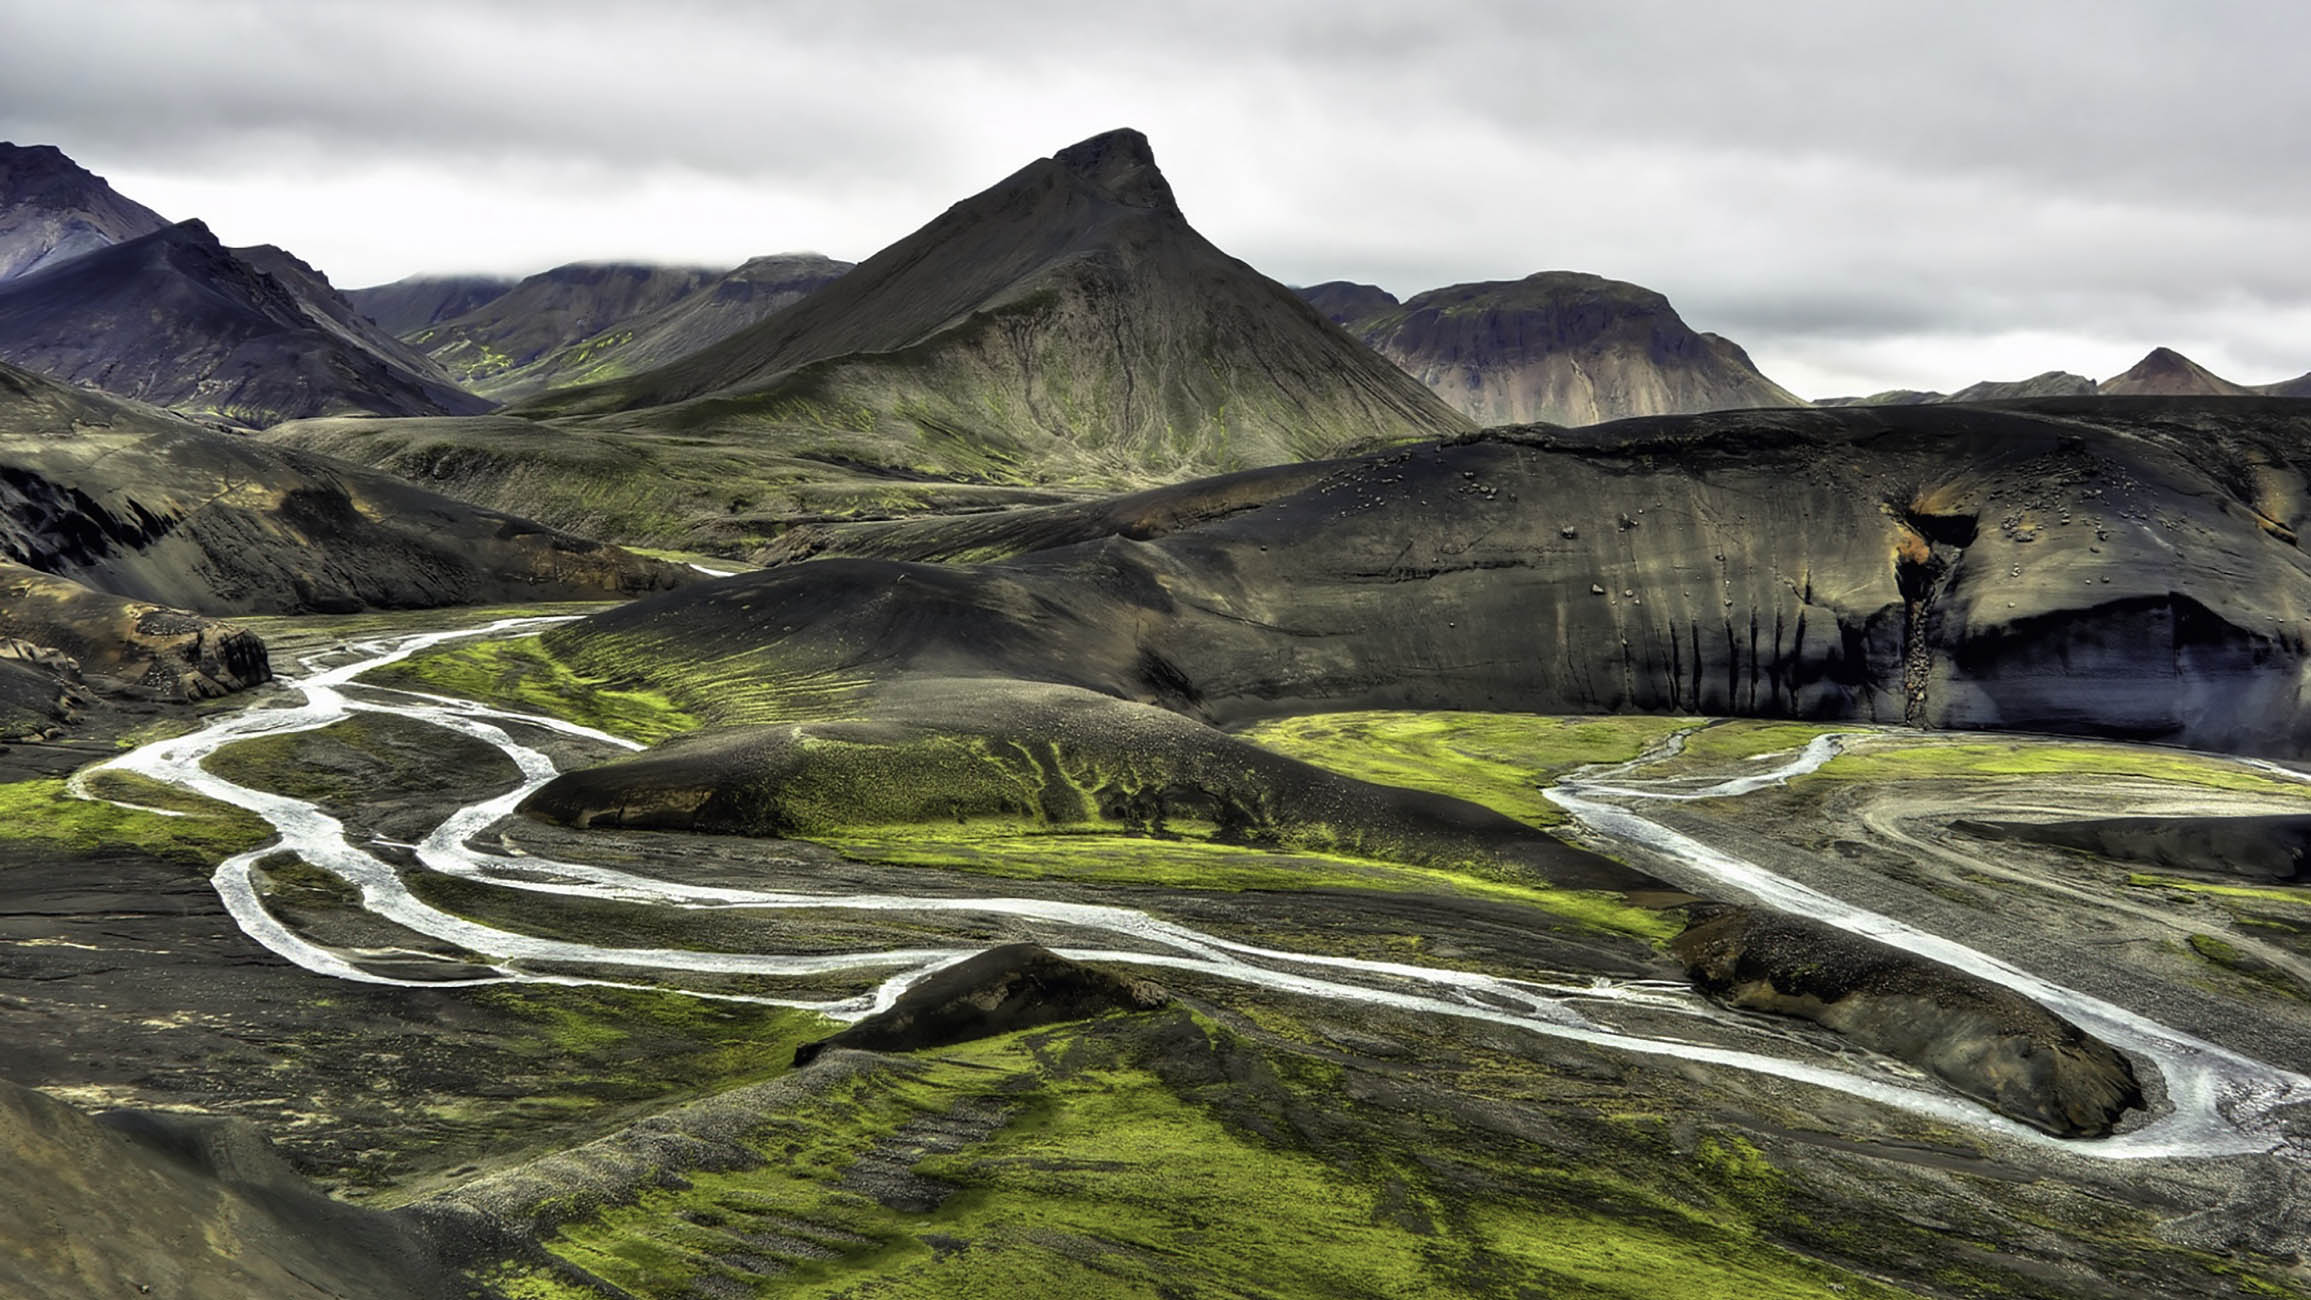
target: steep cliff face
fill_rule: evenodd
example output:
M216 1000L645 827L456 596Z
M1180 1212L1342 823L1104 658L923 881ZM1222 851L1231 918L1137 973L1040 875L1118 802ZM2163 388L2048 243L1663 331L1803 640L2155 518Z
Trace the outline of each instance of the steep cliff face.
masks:
M1225 725L1279 712L1366 706L1567 712L1638 711L1860 719L2124 736L2264 753L2311 752L2303 611L2311 609L2311 569L2295 541L2311 475L2311 418L2295 403L2096 399L2020 412L1968 407L1734 413L1628 422L1572 432L1506 431L1338 463L1315 485L1142 542L1111 535L976 568L833 560L732 578L611 612L556 635L574 653L762 672L769 680L881 681L921 672L1055 681L1172 707Z
M1348 328L1480 425L1541 422L1580 426L1623 417L1806 404L1760 374L1746 353L1728 339L1691 330L1663 296L1638 286L1573 272L1542 272L1521 280L1453 285L1347 321ZM1331 294L1327 300L1344 304L1351 295Z
M62 264L72 258L163 230L169 223L155 212L118 194L101 178L85 170L52 146L22 146L0 141L0 282Z
M553 417L599 416L601 427L745 432L821 448L821 454L927 474L1017 483L1069 481L1111 487L1331 454L1348 447L1464 429L1466 422L1283 288L1215 248L1187 223L1143 136L1122 130L1076 144L972 197L802 302L684 360L637 376L531 399L517 413Z
M47 270L0 283L0 360L125 397L259 427L290 418L332 414L471 414L488 409L490 403L454 387L438 372L362 319L318 274L278 249L228 250L197 220L79 256Z

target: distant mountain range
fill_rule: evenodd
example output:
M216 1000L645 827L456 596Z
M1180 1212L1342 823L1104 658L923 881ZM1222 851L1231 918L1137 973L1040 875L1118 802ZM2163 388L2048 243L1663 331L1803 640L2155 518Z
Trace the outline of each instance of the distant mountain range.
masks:
M2311 397L2311 374L2265 386L2240 385L2216 375L2172 349L2159 346L2126 372L2100 382L2069 372L2051 371L2024 380L1978 383L1950 394L1926 390L1892 390L1863 397L1836 397L1816 400L1816 406L1871 406L2010 401L2035 398L2088 396Z
M1541 272L1519 280L1462 284L1428 291L1401 303L1375 286L1333 282L1302 290L1303 296L1481 426L1543 422L1578 426L1633 416L1806 404L1761 374L1741 347L1720 336L1692 331L1662 295L1636 285L1575 272Z

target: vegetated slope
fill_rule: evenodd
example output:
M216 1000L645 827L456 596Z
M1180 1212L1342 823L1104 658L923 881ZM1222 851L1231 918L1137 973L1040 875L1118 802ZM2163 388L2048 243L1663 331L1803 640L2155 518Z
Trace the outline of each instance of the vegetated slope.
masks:
M532 398L517 413L547 417L600 416L600 426L760 432L836 457L940 476L1012 482L1142 483L1329 454L1350 447L1465 428L1467 423L1283 288L1216 249L1186 222L1142 135L1126 129L1090 139L1037 162L965 201L804 301L682 361L636 377Z
M685 571L506 515L449 500L378 472L203 427L152 408L72 388L0 365L0 557L120 596L211 613L334 611L541 599L607 598L667 587L685 579Z
M2255 391L2217 376L2171 349L2161 347L2154 349L2131 369L2102 382L2099 392L2115 396L2252 396Z
M628 263L578 263L556 267L528 278L461 315L420 327L404 334L406 341L471 390L503 401L549 387L550 377L538 370L568 349L628 321L670 305L715 279L719 273L712 268L662 266Z
M170 224L157 213L118 194L101 178L85 170L53 146L22 146L0 141L0 282L66 262L79 255L157 232Z
M1835 718L2097 734L2270 754L2311 753L2311 668L2294 612L2311 606L2311 569L2295 542L2311 486L2311 413L2293 401L2092 400L2046 401L2023 410L1960 406L1734 413L1634 421L1570 432L1504 430L1342 462L1318 485L1142 543L1112 536L971 569L864 560L814 562L721 580L612 611L551 635L581 662L722 693L846 688L916 673L1056 682L1171 707L1221 724L1316 708L1393 707L1561 712L1630 711Z
M363 315L396 337L409 335L431 325L463 315L502 296L518 283L515 277L480 275L415 275L390 283L346 290L343 295Z
M649 370L681 359L756 323L840 278L853 265L810 252L757 257L655 311L623 319L595 334L545 356L494 383L492 390L510 398L524 393L612 379Z
M1662 295L1632 284L1575 272L1541 272L1516 281L1479 282L1436 289L1347 322L1350 330L1481 425L1542 422L1579 426L1622 417L1806 404L1759 373L1742 348L1719 336L1692 331ZM1325 285L1327 302L1344 296Z
M228 251L200 222L191 221L68 260L45 271L0 283L0 360L122 396L259 427L293 417L350 413L391 415L479 413L490 404L452 386L430 367L386 340L328 288L326 281L279 250Z

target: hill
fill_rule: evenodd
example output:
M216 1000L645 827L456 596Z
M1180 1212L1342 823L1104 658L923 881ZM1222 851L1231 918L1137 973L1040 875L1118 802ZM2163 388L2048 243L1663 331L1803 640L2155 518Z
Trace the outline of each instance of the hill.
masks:
M670 305L713 281L718 273L710 268L661 266L629 263L580 263L556 267L523 280L463 314L404 332L403 337L456 381L474 391L503 401L551 387L554 374L573 365L566 351L624 323Z
M2171 349L2161 347L2153 350L2129 370L2102 383L2099 392L2115 396L2220 396L2233 397L2254 395L2255 391L2217 376Z

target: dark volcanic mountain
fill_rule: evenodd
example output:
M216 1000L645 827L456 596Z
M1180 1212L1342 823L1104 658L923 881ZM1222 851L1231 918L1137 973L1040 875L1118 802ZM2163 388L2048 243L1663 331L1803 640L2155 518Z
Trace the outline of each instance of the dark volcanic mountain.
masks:
M1345 325L1379 315L1400 305L1397 297L1376 286L1345 281L1333 281L1298 289L1301 297L1334 322Z
M1374 708L1767 715L2083 733L2268 754L2311 754L2311 726L2291 703L2311 678L2311 655L2270 610L2311 604L2311 566L2295 542L2311 503L2311 413L2292 400L2089 399L2012 410L1956 406L1724 413L1561 432L1505 430L1340 462L1314 485L1277 480L1273 499L1142 541L1100 538L966 569L866 560L820 561L733 578L622 608L552 636L602 672L628 656L767 682L894 680L914 674L1056 683L1170 707L1223 725L1289 712Z
M124 197L52 146L22 146L0 141L0 282L45 269L86 253L157 232L170 224L156 213Z
M1635 285L1574 272L1540 272L1521 280L1454 285L1348 321L1348 328L1481 425L1533 422L1582 425L1632 416L1688 413L1724 409L1806 405L1759 373L1742 348L1719 336L1692 331L1662 295Z
M2129 370L2102 383L2099 392L2114 396L2249 396L2255 391L2215 375L2171 349L2161 347L2155 349Z
M2015 381L1987 381L1971 385L1939 400L1954 402L1989 402L2051 397L2093 396L2100 390L2096 382L2083 376L2061 371L2049 371L2027 379Z
M365 316L393 336L405 336L476 309L506 294L518 281L512 277L473 275L416 275L391 283L342 291L346 299Z
M676 585L684 571L514 518L449 500L382 473L212 430L155 409L72 388L0 365L0 558L122 597L213 613L328 611L616 596Z
M554 373L573 366L564 352L622 324L675 303L716 279L718 271L701 267L673 267L625 263L581 263L557 267L527 278L464 314L406 332L402 337L466 387L502 401L551 387Z
M308 267L276 249L228 250L200 222L192 221L72 259L45 271L0 283L0 360L127 397L260 427L288 418L351 413L390 415L479 413L488 403L453 387L435 370L384 337Z
M1287 290L1217 250L1186 222L1142 135L1128 130L1095 137L1037 162L964 202L806 300L685 360L632 378L541 397L519 409L530 416L607 415L681 405L635 418L655 426L763 430L828 444L828 454L934 474L1014 481L1134 482L1325 455L1339 448L1464 428L1466 424Z
M2265 395L2282 397L2311 398L2311 372L2293 379L2266 386L2260 390Z

